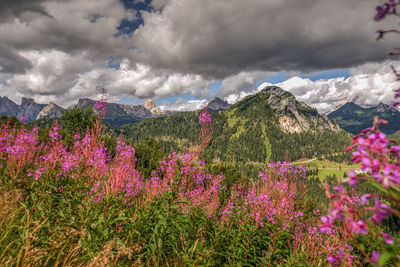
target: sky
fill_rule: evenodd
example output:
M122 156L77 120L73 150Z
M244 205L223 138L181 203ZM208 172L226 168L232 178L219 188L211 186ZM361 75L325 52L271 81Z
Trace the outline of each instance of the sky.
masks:
M257 92L267 85L275 84L294 94L297 99L315 107L323 113L349 100L365 106L375 105L381 102L389 104L393 99L393 90L400 86L390 69L390 65L400 66L398 59L389 57L388 53L398 44L398 36L387 36L378 43L375 32L379 29L397 27L399 18L389 18L379 23L374 21L375 7L384 1L375 0L188 0L0 0L0 96L6 96L19 103L22 97L29 97L40 103L54 102L64 107L77 103L78 99L86 97L96 99L101 97L101 88L106 88L108 101L131 104L142 104L146 98L151 98L164 109L177 110L192 110L200 108L216 96L233 103L248 94Z

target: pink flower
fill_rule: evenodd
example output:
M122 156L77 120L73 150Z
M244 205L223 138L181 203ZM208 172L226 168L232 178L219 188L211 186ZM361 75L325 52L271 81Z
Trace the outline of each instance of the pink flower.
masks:
M390 245L394 244L393 238L388 234L386 233L382 233L382 235L384 238L385 239L385 243Z
M372 263L376 265L378 265L378 260L380 256L381 255L374 250L372 253L371 258Z
M356 222L352 222L350 225L350 226L352 229L353 233L357 234L361 233L362 234L367 234L367 231L365 222L361 220L360 220Z
M362 204L365 205L367 204L372 195L368 193L366 194L364 194L361 198Z
M209 113L205 111L206 112L202 112L200 115L199 123L202 125L206 125L211 123L210 113L209 115Z

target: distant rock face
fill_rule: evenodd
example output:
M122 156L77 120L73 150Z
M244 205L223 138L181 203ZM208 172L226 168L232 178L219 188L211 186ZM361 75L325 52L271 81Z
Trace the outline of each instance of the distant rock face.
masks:
M114 103L106 103L107 111L104 120L109 123L115 126L120 126L125 124L134 123L153 117L169 115L174 114L174 112L167 111L163 111L158 107L155 104L152 100L147 99L143 105L120 104ZM63 108L51 102L47 105L43 104L37 104L32 98L22 98L21 105L15 103L7 97L0 97L0 115L5 114L8 116L15 116L19 118L25 117L25 121L28 122L43 118L54 118L62 116ZM77 106L83 108L93 107L96 101L88 98L78 99Z
M391 134L396 132L396 131L400 130L400 113L397 109L383 103L379 103L378 106L372 107L362 107L353 102L348 102L335 111L328 114L328 117L333 120L337 123L345 130L353 134L358 134L364 129L372 126L375 116L377 116L381 119L385 120L389 123L380 125L380 130L387 134Z
M120 104L121 108L129 115L132 115L138 117L146 118L150 118L152 115L151 111L147 109L142 105L123 104Z
M0 114L5 114L8 116L18 116L19 108L19 106L7 97L0 97Z
M57 105L52 102L51 102L43 108L37 116L36 119L47 118L56 118L62 116L62 114L63 108Z
M36 120L37 117L40 112L46 105L42 104L38 104L31 98L27 98L23 97L22 100L17 117L20 118L26 117L25 118L27 122Z
M258 94L268 95L268 105L277 112L279 116L279 122L282 129L291 133L298 133L310 130L316 130L320 131L325 129L329 129L336 132L340 131L340 127L334 123L326 116L319 113L316 109L309 106L302 102L298 102L293 94L275 86L268 86L259 92Z
M163 113L160 108L156 106L156 104L150 99L146 99L143 106L145 107L143 108L145 108L151 112L151 114L155 115L159 115L163 114Z
M207 108L208 109L211 111L216 112L222 110L228 109L231 105L226 101L223 100L218 97L215 98L215 99L208 103Z
M380 102L376 108L375 109L376 112L381 113L388 111L397 112L399 111L395 108L381 102Z

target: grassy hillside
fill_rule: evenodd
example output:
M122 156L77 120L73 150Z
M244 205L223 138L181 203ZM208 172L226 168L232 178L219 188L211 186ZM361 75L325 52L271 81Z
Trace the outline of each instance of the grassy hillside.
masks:
M266 162L286 159L295 160L301 158L304 154L308 157L323 157L338 160L344 160L347 155L342 152L351 140L350 135L342 131L335 131L331 129L322 129L320 116L316 110L299 103L298 112L304 122L310 125L310 129L300 132L290 132L283 130L279 121L282 115L275 109L271 107L269 94L255 94L237 103L227 110L212 115L214 133L211 141L206 151L212 158L221 160L225 162ZM186 151L192 143L196 142L195 137L199 129L198 122L199 111L181 113L166 117L149 119L138 123L121 127L128 138L132 138L133 143L142 141L153 136L161 145L164 151ZM283 115L296 120L295 116L283 106ZM279 97L284 98L291 97L290 93Z
M387 134L391 134L399 130L400 130L400 112L386 105L382 104L378 107L366 108L361 107L352 102L347 103L337 110L327 116L339 124L341 128L353 134L358 134L364 129L372 126L375 115L382 119L388 120L388 125L381 125L380 129Z

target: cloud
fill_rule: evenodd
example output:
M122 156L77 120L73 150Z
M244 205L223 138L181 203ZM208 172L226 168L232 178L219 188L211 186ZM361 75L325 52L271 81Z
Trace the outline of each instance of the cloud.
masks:
M380 68L387 54L397 43L396 37L387 37L381 42L376 42L374 33L377 29L392 25L393 20L389 19L381 23L373 22L376 0L306 0L300 1L278 0L203 0L152 0L150 11L126 9L120 0L2 0L0 4L0 92L17 100L24 96L29 96L42 103L52 101L65 106L75 102L82 97L97 97L96 85L105 87L114 101L125 97L148 98L159 98L189 94L201 101L208 99L212 91L209 87L212 82L223 81L218 95L233 102L254 91L258 83L273 73L280 72L301 74L339 68L352 68L352 77L346 80L335 79L315 82L304 79L291 79L284 84L302 99L322 110L327 110L341 98L347 95L367 105L378 100L388 101L388 94L383 92L383 84L391 84ZM123 34L118 28L123 20L128 25L140 25L133 33ZM107 67L109 59L121 65L119 69ZM367 86L371 86L370 93L368 100ZM145 24L136 23L140 17ZM132 0L142 4L145 0ZM184 102L173 103L176 107Z
M125 35L117 36L119 32L117 28L122 20L136 20L136 12L131 10L127 10L120 1L104 0L88 0L84 1L76 0L70 0L66 1L40 1L41 6L49 16L33 16L28 19L21 15L12 20L9 20L0 24L0 40L2 44L13 48L17 51L28 50L49 50L53 49L69 53L84 51L93 59L106 59L111 56L118 58L122 58L129 48L129 38Z
M37 102L44 103L52 101L64 107L74 104L80 98L88 97L96 99L100 97L97 87L103 87L107 90L110 101L117 101L124 97L135 97L140 99L149 98L157 98L175 95L189 94L197 96L208 95L210 82L203 79L200 75L171 73L156 71L145 65L131 63L127 58L122 61L119 69L109 68L104 63L89 61L84 52L71 55L61 51L50 50L46 51L28 51L21 54L34 64L25 74L17 74L7 78L4 84L0 85L0 89L17 102L23 96L33 97ZM92 66L96 64L100 64L94 70Z
M178 98L178 99L171 103L163 103L159 106L161 110L180 111L178 112L187 111L193 111L205 108L209 102L205 99L190 100L186 100L182 98Z
M316 108L321 112L326 113L338 105L342 104L347 101L353 101L362 106L374 106L381 102L391 104L394 100L394 90L399 87L399 83L392 71L388 62L381 64L366 64L355 68L351 70L352 75L348 78L341 78L325 79L314 81L305 78L293 77L283 82L276 85L294 94L298 100L303 102ZM258 91L266 86L272 84L265 83L259 86ZM392 62L395 66L400 67L400 62Z
M259 81L264 79L273 73L268 72L256 71L251 72L241 72L235 75L230 76L223 80L219 91L218 96L225 97L229 95L236 94L242 92L248 92L254 90L254 89Z
M395 46L396 40L388 38L383 42L377 42L374 34L377 29L391 23L390 20L380 23L374 23L373 18L377 3L373 0L356 0L352 1L342 0L306 0L302 1L254 0L229 0L200 1L194 0L176 0L162 1L158 0L153 4L161 10L141 13L145 24L134 33L132 41L135 48L131 57L155 68L162 68L183 73L188 72L221 79L245 71L287 71L291 70L303 72L319 71L328 69L352 67L370 61L381 61L386 58L391 47Z
M0 22L6 21L16 17L20 16L24 13L33 13L37 15L43 15L48 16L48 15L43 6L43 3L47 0L28 0L30 1L22 0L2 0L0 3Z
M0 45L0 73L13 73L11 74L20 73L24 73L26 69L29 69L32 65L30 61L16 53L11 49L7 47Z

